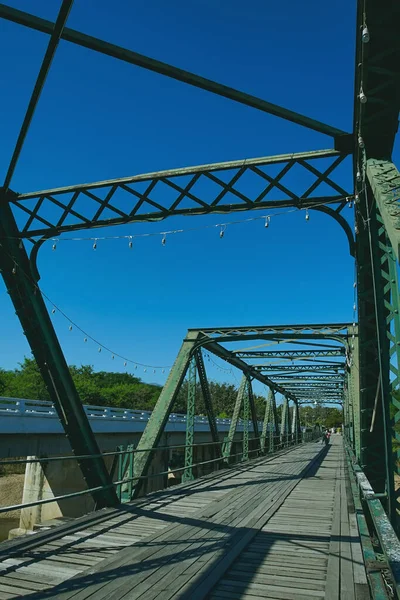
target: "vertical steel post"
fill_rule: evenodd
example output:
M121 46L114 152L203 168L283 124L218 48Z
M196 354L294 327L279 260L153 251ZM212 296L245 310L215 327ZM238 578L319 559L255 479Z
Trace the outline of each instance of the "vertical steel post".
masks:
M78 463L89 488L104 488L92 494L98 508L118 504L118 498L83 407L55 332L42 295L32 274L29 259L23 244L19 239L20 235L9 202L14 193L9 190L6 194L0 192L0 269L9 294L50 396L75 455L93 455L91 459L79 459Z
M188 332L187 336L181 347L174 364L148 421L137 447L139 451L136 455L134 466L135 477L139 478L136 483L134 495L137 497L142 489L144 479L139 479L145 477L153 455L153 450L145 451L144 450L156 448L163 432L171 411L184 379L193 353L195 343L198 336L198 332Z
M299 409L298 402L294 401L293 411L292 422L292 434L294 437L294 439L296 446L299 442Z
M187 411L186 428L185 455L185 469L182 478L183 482L191 481L194 479L193 472L193 458L194 428L195 407L196 393L196 362L193 356L189 364L188 386Z
M258 422L256 409L253 391L252 386L252 380L248 375L248 388L249 404L251 416L251 419L253 427L253 434L256 441L255 443L259 450L261 448L260 441L259 431L258 426Z
M277 440L279 436L279 425L277 409L275 394L273 390L272 395L272 425L270 441L270 452L274 452L275 446L275 440Z
M265 453L266 439L268 430L270 438L272 438L274 433L269 426L270 421L272 421L272 399L273 393L272 389L269 389L265 407L265 411L263 425L260 442L260 446L261 452Z
M246 381L245 392L243 398L243 449L242 460L246 462L249 458L249 429L250 411L249 388L250 382L246 377Z
M207 414L212 438L214 442L218 442L214 445L216 457L222 457L222 451L220 443L219 445L219 436L210 392L205 368L201 350L196 352L195 357L204 402Z
M234 436L236 432L241 408L246 388L247 382L247 377L243 374L240 384L239 389L237 394L229 431L228 438L224 445L223 451L223 455L226 463L230 462L229 461L229 457L231 456Z
M282 407L281 423L280 438L280 442L282 446L284 444L287 445L288 429L288 400L286 396L285 395Z
M386 509L392 521L396 518L394 503L394 482L392 452L392 436L390 418L391 392L390 377L390 350L391 338L395 336L391 329L391 292L389 268L390 243L388 239L369 185L360 195L357 217L357 226L358 296L359 318L359 372L360 406L360 449L358 458L362 467L374 490L378 493L387 493Z

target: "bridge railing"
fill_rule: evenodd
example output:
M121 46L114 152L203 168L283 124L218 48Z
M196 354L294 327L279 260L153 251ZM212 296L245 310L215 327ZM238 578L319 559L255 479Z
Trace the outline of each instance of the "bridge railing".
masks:
M389 519L382 503L387 500L387 494L376 494L365 474L358 463L350 445L348 441L345 445L357 520L365 563L374 598L387 598L387 591L390 590L390 597L400 598L400 542L395 530L398 529L398 523L392 524ZM391 581L389 582L384 576L385 569L391 572ZM374 545L371 540L375 541Z
M113 479L117 470L119 476L109 485L96 488L90 488L70 493L9 506L0 507L0 514L74 498L109 488L115 487L120 500L124 500L123 488L128 489L128 500L132 499L135 484L141 480L150 480L157 477L168 477L172 472L175 474L183 472L187 469L187 465L165 470L142 476L134 476L134 456L141 452L147 452L153 455L158 452L176 450L184 451L190 446L186 445L160 446L155 448L137 449L132 446L128 448L99 454L98 457L114 457L110 472ZM307 439L302 436L296 440L295 435L272 435L272 443L266 445L266 449L263 453L258 444L262 438L252 437L248 438L249 446L246 451L248 457L259 457L281 451L287 451L291 447L306 441L314 441L320 437L318 432L311 433L307 432ZM217 456L208 460L196 461L190 466L194 470L209 465L216 465L217 469L226 467L236 458L238 462L243 459L245 442L244 437L240 440L235 439L231 440L241 448L239 452L235 452L227 457L223 455L223 445L230 441L227 436L223 441L215 442L205 442L189 445L194 448L204 446L220 446ZM0 460L0 468L5 465L37 464L44 465L50 462L92 459L97 457L92 455L68 455L42 458L31 457L20 459L14 459ZM133 460L125 462L125 467L130 464L130 468L117 468L118 461L122 462L127 456L131 456Z
M48 401L33 400L4 397L0 397L0 415L18 415L28 417L58 418L54 405ZM115 407L108 407L93 405L84 405L85 412L89 419L100 419L142 422L146 423L149 419L151 415L151 411L144 411L140 410ZM187 418L186 414L172 413L169 416L169 423L185 423ZM216 418L217 425L229 427L231 423L231 419L227 418ZM195 424L201 424L208 425L208 417L201 415L195 416ZM238 426L243 428L243 420L239 419ZM258 422L260 430L262 427L262 420Z

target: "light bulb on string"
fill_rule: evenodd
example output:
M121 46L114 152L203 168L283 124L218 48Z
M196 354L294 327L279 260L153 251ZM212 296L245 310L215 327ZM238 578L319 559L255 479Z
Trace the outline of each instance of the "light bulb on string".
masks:
M308 221L310 217L309 218L309 214L308 209L306 209L305 220Z
M144 372L147 372L147 370L148 369L144 368Z
M357 170L356 177L357 182L361 182L362 178L362 176L360 170Z
M356 288L357 287L357 283L355 281L353 284L353 288Z
M16 265L15 263L12 269L12 274L15 275L16 275L17 269Z
M51 312L53 314L55 314L56 311L54 307Z
M364 148L364 141L361 135L358 135L358 144L360 148Z
M130 235L128 245L129 249L132 249L133 247L132 235L131 237Z
M124 362L124 366L126 367L127 366L127 362Z
M266 216L265 219L264 227L267 228L269 227L270 221L270 216Z
M156 372L156 370L154 368L153 371L154 375Z
M52 251L56 251L57 247L57 243L55 241L52 246Z
M164 247L166 244L166 234L163 234L163 236L161 242Z
M355 303L353 305L353 311L356 311L357 309L357 307Z
M89 340L85 337L84 340L85 343Z
M111 357L113 361L115 358L115 356L113 354L112 357Z
M222 239L224 236L226 227L225 226L221 226L220 233L219 232L219 237Z
M370 40L370 36L368 28L366 24L364 24L364 26L362 30L362 42L364 43L368 43Z
M165 369L162 369L162 373L165 373Z
M363 91L363 90L361 86L360 91L358 96L361 104L366 104L367 102L367 97Z
M93 250L96 250L97 248L97 238L96 238L93 244Z
M72 325L69 325L69 331L72 331L73 328Z

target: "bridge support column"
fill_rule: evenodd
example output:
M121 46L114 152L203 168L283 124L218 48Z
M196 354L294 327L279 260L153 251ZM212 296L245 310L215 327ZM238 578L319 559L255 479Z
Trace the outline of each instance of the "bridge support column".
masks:
M383 219L379 211L379 189L384 184L374 178L374 173L368 172L374 190L376 202L373 201L373 195L370 185L366 183L365 190L360 195L357 218L358 301L359 317L359 356L360 440L356 440L357 459L376 493L387 493L386 509L393 522L396 518L392 437L391 410L396 414L396 421L400 416L397 399L393 399L392 394L399 381L398 361L400 348L399 299L396 261ZM356 413L355 411L355 427L357 432ZM395 376L391 382L390 374Z
M224 445L223 452L225 462L228 463L232 452L233 441L236 431L244 396L246 392L247 377L243 374L240 384L235 403L233 414L231 420L229 432L228 439Z
M193 470L193 456L194 450L193 446L194 440L194 423L195 411L196 389L196 363L193 357L190 362L189 370L188 385L187 412L186 427L185 450L185 470L182 477L182 481L185 482L190 481L194 479Z
M243 439L242 460L245 461L249 460L249 424L250 412L249 389L250 383L246 376L245 392L243 399Z
M98 508L118 504L118 499L89 423L67 365L43 298L34 276L32 266L26 252L10 206L10 200L15 194L9 190L6 194L0 191L0 270L9 294L49 393L73 450L76 455L92 455L93 458L82 459L79 464L89 488L102 488L92 493Z
M50 499L62 495L82 491L87 487L78 466L74 460L69 461L32 462L26 465L22 503L27 503ZM46 521L64 516L69 517L78 517L94 510L94 501L90 494L21 509L20 522L20 533L33 529L35 525ZM31 456L27 459L36 459L37 457Z
M285 395L284 400L282 407L281 422L280 439L281 445L288 446L288 434L289 414L288 399Z

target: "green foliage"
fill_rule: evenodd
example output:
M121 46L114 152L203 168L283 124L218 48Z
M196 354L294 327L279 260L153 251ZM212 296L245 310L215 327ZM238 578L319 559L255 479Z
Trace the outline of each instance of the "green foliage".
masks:
M300 420L302 425L307 425L312 426L318 424L328 428L336 428L341 426L343 422L343 412L339 408L323 406L316 405L318 406L300 406L299 413L300 411Z
M210 392L216 417L225 418L229 418L232 416L236 400L238 389L232 384L215 382L211 381L209 385ZM176 403L174 407L174 412L178 413L182 413L186 412L186 407L188 392L188 382L184 381L178 395ZM200 383L196 383L196 414L205 415L205 408L203 396L201 389ZM256 410L258 419L262 420L265 412L265 399L259 395L254 395Z
M131 409L144 410L152 410L161 392L161 387L156 385L142 382L139 378L127 373L108 372L104 371L95 372L92 366L88 365L70 366L70 371L81 399L82 403L103 406L112 406ZM0 392L1 396L39 400L46 400L50 399L39 370L34 359L25 358L17 369L9 371L0 369ZM227 418L232 416L238 391L236 385L210 381L209 386L216 417ZM342 412L336 408L305 406L300 408L301 424L313 425L317 422L326 427L339 427L343 421ZM187 404L188 384L185 379L178 395L173 411L177 413L185 413ZM196 397L196 415L206 415L204 402L200 384L197 382ZM263 420L265 409L265 397L254 395L257 416L259 420ZM281 412L281 405L277 409L279 420Z
M107 372L103 371L95 372L92 366L84 365L80 367L71 366L70 371L83 404L90 404L102 406L114 406L144 410L152 410L162 388L156 385L143 383L140 379L127 373ZM49 396L36 362L32 359L25 358L18 368L12 371L0 370L0 391L3 396L37 400L50 400Z

